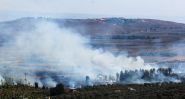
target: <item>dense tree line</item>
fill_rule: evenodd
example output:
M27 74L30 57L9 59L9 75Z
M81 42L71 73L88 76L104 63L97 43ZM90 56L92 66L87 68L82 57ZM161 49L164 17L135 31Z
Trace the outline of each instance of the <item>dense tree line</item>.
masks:
M129 70L131 71L126 70L123 72L122 70L121 72L117 74L117 79L119 79L119 82L127 83L131 83L137 80L139 81L139 79L142 83L142 81L145 82L162 82L160 81L168 82L173 81L175 79L179 79L178 75L174 73L173 73L171 68L158 68L158 69L142 70L144 69L136 70Z

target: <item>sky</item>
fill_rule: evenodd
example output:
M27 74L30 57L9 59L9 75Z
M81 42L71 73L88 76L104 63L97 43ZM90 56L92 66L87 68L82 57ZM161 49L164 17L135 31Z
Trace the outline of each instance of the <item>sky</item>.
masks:
M185 0L0 0L0 21L4 21L11 20L23 17L46 17L67 18L90 18L109 17L115 17L136 18L146 18L157 19L174 21L178 22L185 23Z

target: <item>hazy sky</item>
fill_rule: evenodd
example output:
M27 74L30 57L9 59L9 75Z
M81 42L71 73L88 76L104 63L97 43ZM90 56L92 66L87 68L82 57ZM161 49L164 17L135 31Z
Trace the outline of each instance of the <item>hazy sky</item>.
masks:
M185 0L0 0L0 21L8 20L22 17L31 16L39 16L60 17L65 17L63 18L70 17L78 18L95 17L115 17L138 18L154 18L159 19L170 20L180 22L184 22L185 24Z

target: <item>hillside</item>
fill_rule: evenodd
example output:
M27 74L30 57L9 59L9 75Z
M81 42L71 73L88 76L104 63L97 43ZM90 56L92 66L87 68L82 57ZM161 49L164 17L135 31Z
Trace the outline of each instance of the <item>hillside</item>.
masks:
M113 18L91 19L63 19L41 18L35 18L29 17L0 23L0 94L1 97L14 98L28 97L29 98L44 98L53 95L52 98L55 99L62 98L66 99L71 98L80 98L84 99L93 98L109 98L113 99L120 98L146 98L150 97L157 98L172 98L179 99L184 98L184 70L185 58L185 24L159 20L149 19L135 19ZM157 63L158 69L152 67L152 63ZM10 85L5 84L6 80L11 81ZM159 67L163 65L168 67L168 68ZM174 92L178 92L178 94L172 95ZM135 56L141 56L141 58ZM56 93L61 91L61 93Z
M3 42L13 39L17 32L24 31L28 31L34 28L34 24L43 20L45 20L57 23L60 27L64 27L69 28L80 33L85 36L89 37L92 41L91 43L94 48L101 48L112 52L116 54L122 54L128 53L128 56L140 56L146 60L146 62L152 62L162 63L166 62L169 63L173 63L177 61L185 61L184 54L183 50L185 49L184 45L185 37L185 24L178 23L151 19L136 19L114 18L91 19L60 19L40 18L23 18L12 21L4 22L0 22L0 45L3 45Z

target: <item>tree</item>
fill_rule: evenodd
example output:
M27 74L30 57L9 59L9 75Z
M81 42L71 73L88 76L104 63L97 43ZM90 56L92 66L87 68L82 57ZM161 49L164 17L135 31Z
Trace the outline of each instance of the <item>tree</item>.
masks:
M90 77L88 76L86 76L86 85L90 85Z
M64 86L61 82L60 84L57 84L56 87L52 88L50 88L50 95L52 96L59 95L64 93Z
M34 84L36 89L37 87L38 89L38 82L35 82Z
M120 73L120 79L118 80L123 81L124 79L124 74L122 70Z

